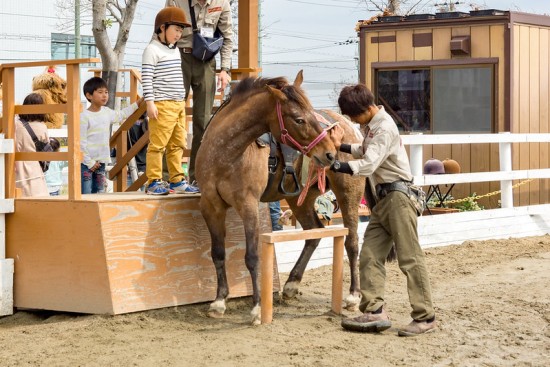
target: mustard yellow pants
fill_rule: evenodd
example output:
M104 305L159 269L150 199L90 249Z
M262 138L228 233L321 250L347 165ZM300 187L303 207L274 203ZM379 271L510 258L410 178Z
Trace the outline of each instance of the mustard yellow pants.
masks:
M182 166L182 162L183 151L186 144L185 115L185 101L157 101L155 104L158 110L158 115L157 119L149 119L149 141L146 158L146 173L148 177L148 184L157 179L162 179L162 158L165 153L170 182L175 183L180 182L184 177L184 172Z

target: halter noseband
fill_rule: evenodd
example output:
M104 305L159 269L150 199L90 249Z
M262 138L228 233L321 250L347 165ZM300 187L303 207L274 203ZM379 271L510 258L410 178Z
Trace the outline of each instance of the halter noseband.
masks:
M320 142L327 134L327 129L323 129L323 130L308 146L303 146L290 135L288 131L285 127L282 115L281 106L280 102L276 102L276 109L279 123L281 132L281 139L282 143L288 145L287 140L291 143L300 151L305 155L310 152L312 148Z

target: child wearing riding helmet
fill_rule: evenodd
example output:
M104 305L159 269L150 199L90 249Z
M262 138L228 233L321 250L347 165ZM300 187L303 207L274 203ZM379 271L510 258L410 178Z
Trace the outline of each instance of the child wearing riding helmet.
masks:
M181 38L183 29L190 26L183 11L179 8L173 7L166 7L157 14L154 27L155 35L144 51L142 59L142 82L144 98L146 102L150 137L146 158L146 172L148 179L145 192L150 195L165 195L171 192L182 194L194 194L199 192L197 188L189 184L185 179L181 161L186 141L185 118L185 92L181 67L181 57L176 45L177 41ZM165 153L169 177L169 186L162 181L162 159Z

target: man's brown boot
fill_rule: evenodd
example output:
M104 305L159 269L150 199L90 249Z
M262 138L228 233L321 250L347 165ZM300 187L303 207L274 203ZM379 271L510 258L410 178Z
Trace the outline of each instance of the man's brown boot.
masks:
M362 315L352 318L342 319L341 325L344 329L352 331L363 332L380 332L390 328L391 326L391 322L389 317L383 308L379 313L370 312L366 312Z
M436 328L436 322L434 318L430 320L418 321L414 320L406 326L398 329L398 336L415 336L426 333L433 332Z

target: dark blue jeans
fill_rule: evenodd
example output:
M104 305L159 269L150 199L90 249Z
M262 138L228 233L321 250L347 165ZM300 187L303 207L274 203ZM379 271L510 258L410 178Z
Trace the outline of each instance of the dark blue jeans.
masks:
M99 193L104 193L106 188L106 177L105 164L101 163L99 168L93 172L84 164L81 163L81 190L82 194Z
M280 203L281 202L278 201L274 202L269 202L268 204L270 212L271 222L273 231L282 230L283 226L278 223L278 221L281 215L281 210Z

